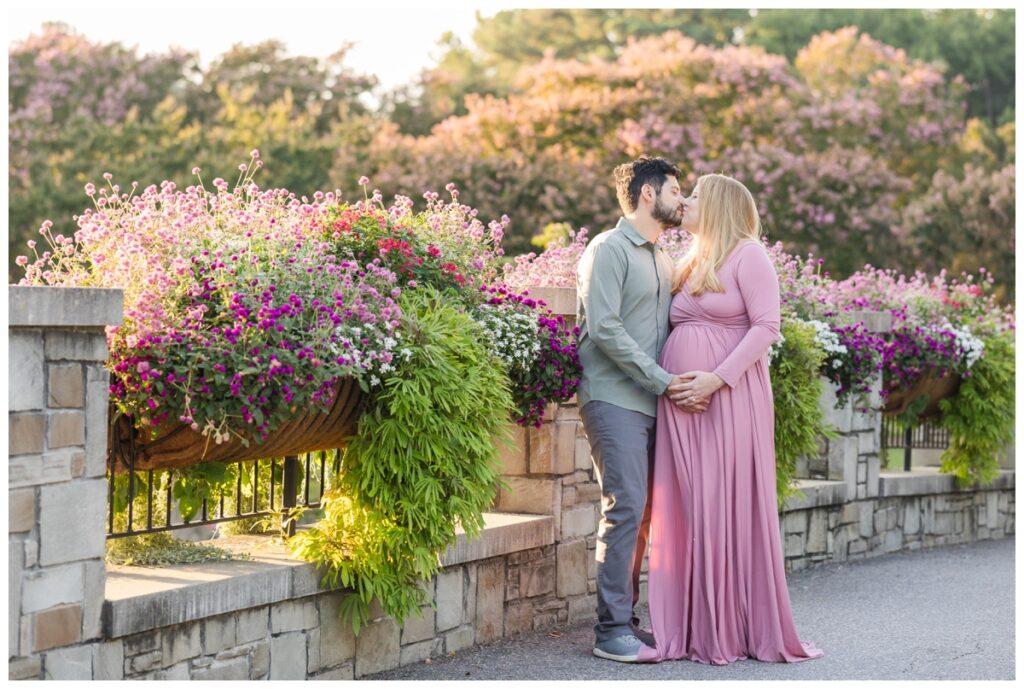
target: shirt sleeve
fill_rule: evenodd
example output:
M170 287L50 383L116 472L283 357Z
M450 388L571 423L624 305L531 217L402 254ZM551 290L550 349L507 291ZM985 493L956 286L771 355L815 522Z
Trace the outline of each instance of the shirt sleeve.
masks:
M621 315L622 292L626 276L626 258L606 242L593 246L592 261L582 261L577 287L583 303L588 335L600 351L616 364L619 368L644 389L656 395L663 394L673 376L663 369L655 360L648 356L626 330Z
M736 259L737 282L750 323L750 328L734 349L714 371L729 387L734 388L746 370L767 353L770 345L778 339L780 332L780 293L778 276L768 255L759 245L753 244L751 248L741 246L738 250L745 252Z

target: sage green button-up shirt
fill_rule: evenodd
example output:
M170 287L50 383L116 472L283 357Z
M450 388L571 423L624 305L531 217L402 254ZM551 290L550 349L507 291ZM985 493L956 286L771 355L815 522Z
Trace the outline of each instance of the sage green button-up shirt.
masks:
M578 395L580 407L593 400L599 400L655 417L657 397L663 393L673 376L657 364L661 349L667 339L673 265L668 255L642 236L625 217L620 219L616 227L594 237L584 251L577 268L577 323L579 327L578 350L583 369Z

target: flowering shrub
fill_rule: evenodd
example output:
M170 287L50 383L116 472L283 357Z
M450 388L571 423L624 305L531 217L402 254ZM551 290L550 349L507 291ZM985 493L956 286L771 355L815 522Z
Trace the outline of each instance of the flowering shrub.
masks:
M863 322L859 322L851 326L842 326L834 328L833 333L841 348L833 353L831 365L824 366L822 371L823 375L838 386L836 392L836 407L843 407L852 396L857 400L858 410L864 412L869 410L866 398L870 394L872 385L883 365L882 360L885 350L885 338L867 330Z
M798 319L813 326L818 345L826 355L820 373L837 385L837 405L843 405L854 395L864 410L873 380L881 371L883 378L882 398L897 390L906 390L926 375L941 377L951 372L969 378L973 364L984 355L984 339L1014 329L1013 309L995 300L995 276L981 267L980 278L964 273L959 279L949 280L944 270L932 279L920 272L908 277L892 269L882 270L867 266L844 280L835 281L824 267L824 260L810 253L803 257L787 253L780 241L766 247L779 277L783 321ZM539 256L520 256L514 267L506 266L506 278L515 285L543 279L550 286L570 286L575 284L575 265L587 242L577 233L570 244L565 239L553 243ZM890 312L893 317L892 333L884 336L869 332L861 322L848 325L850 313L864 311ZM658 243L677 261L689 246L689 234L676 228L663 232ZM784 349L784 339L773 344L769 351L770 362Z
M473 299L474 287L493 281L497 273L497 261L503 252L500 245L509 220L507 215L485 227L476 217L477 210L458 203L458 190L450 183L447 188L452 197L452 203L443 204L435 192L426 192L427 210L414 215L412 199L398 195L393 206L385 210L378 189L365 202L354 205L341 204L328 207L324 218L317 223L323 227L325 240L360 262L378 259L411 287L428 284L443 290L453 290L463 299ZM360 182L369 183L365 176Z
M541 426L546 406L550 403L569 400L575 392L582 370L575 344L578 328L568 329L562 316L536 312L542 307L539 302L509 290L503 286L481 288L488 300L477 309L477 320L487 331L492 343L492 349L507 366L519 425Z
M505 263L504 268L504 282L515 290L524 290L530 287L554 287L575 288L576 284L575 275L576 267L588 240L589 228L583 227L578 230L569 230L567 235L548 243L546 249L539 255L533 252L516 256L513 263Z
M386 189L431 187L449 179L460 182L484 213L516 207L516 223L509 228L509 254L530 251L529 238L551 221L598 228L611 227L618 213L608 171L623 160L647 153L680 162L683 186L692 185L700 174L725 170L743 180L761 203L765 227L773 241L782 239L790 249L827 256L836 273L848 274L868 261L902 261L910 252L894 252L913 236L922 253L940 253L942 241L932 229L924 236L903 227L901 209L923 196L938 167L954 153L963 130L964 84L935 64L923 63L848 28L819 34L794 61L750 46L709 47L674 31L638 39L607 60L545 59L522 69L512 94L505 98L469 97L465 115L446 119L425 136L404 136L393 127L381 127L372 136L367 163ZM954 225L963 215L954 204L944 214ZM1003 200L1010 186L1001 178L996 186ZM972 209L985 196L973 193ZM986 222L994 230L1013 226Z
M261 164L256 150L249 163L241 166L239 180L233 192L222 178L214 180L212 193L200 183L178 192L173 183L147 187L139 196L121 192L108 175L109 194L86 185L96 207L80 215L74 239L51 235L48 223L40 230L53 247L27 266L23 284L114 286L125 289L124 325L108 328L112 400L143 429L152 429L166 422L184 422L219 444L235 435L245 444L265 436L300 407L329 407L338 378L351 375L370 385L390 369L400 335L394 332L400 312L395 301L400 292L395 276L377 257L361 265L321 239L314 219L326 213L336 196L319 194L312 205L283 190L258 190L251 177Z
M451 203L442 203L435 192L425 193L426 210L414 214L411 200L402 196L385 208L378 190L355 204L341 204L337 193L314 192L312 201L281 190L260 190L251 179L263 163L254 149L249 163L241 165L234 190L219 177L208 192L196 167L197 183L180 192L172 182L123 193L107 174L108 189L85 188L95 205L77 218L79 228L73 239L53 234L48 221L40 231L52 248L18 260L27 272L22 284L119 287L125 290L124 325L108 329L112 399L140 428L154 430L168 423L186 423L218 444L236 436L245 444L263 438L300 408L329 408L339 378L355 377L366 392L379 387L395 370L398 358L410 355L399 327L401 290L430 286L450 294L469 309L483 302L488 283L496 279L507 216L486 226L473 209L458 202L458 191L450 184ZM537 407L572 396L579 369L571 334L546 317L534 312L530 367L514 370L522 423L535 423ZM558 372L556 384L539 384L540 371ZM532 311L536 305L531 299L516 306Z

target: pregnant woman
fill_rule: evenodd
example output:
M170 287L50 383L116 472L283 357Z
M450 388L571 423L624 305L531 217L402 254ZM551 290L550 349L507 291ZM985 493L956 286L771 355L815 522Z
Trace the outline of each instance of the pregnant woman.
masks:
M658 400L648 586L652 626L657 648L641 647L639 661L682 659L720 665L747 658L773 662L795 662L823 656L823 651L799 639L792 617L781 548L776 492L773 399L766 352L779 335L779 279L760 239L760 224L755 201L743 184L722 174L702 176L686 203L681 226L694 235L693 244L676 271L670 317L673 329L663 349L660 365L689 381ZM689 413L675 405L710 397L706 413Z

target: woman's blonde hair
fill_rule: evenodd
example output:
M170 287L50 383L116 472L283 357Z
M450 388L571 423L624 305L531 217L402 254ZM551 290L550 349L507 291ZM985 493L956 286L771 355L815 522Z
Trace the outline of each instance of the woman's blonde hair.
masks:
M708 291L715 292L725 291L716 273L723 262L740 242L747 240L759 240L761 228L757 207L753 196L745 186L735 179L721 174L709 174L698 178L699 197L698 232L694 238L689 249L678 265L673 279L672 292L677 293L691 276L691 293L696 296Z

